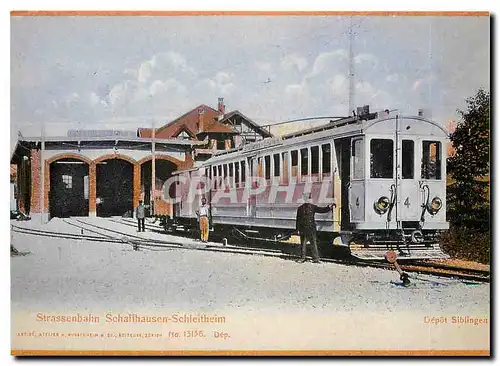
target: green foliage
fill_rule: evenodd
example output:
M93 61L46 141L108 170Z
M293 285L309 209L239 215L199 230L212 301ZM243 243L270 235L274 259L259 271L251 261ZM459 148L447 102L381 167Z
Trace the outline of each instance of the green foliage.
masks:
M474 97L467 99L467 111L458 111L462 119L457 125L456 130L450 136L455 152L448 160L447 166L452 182L448 187L448 217L452 225L467 228L476 232L484 232L489 230L490 211L489 196L490 144L490 94L480 89Z
M486 264L490 264L490 232L475 232L466 228L452 227L449 231L441 235L441 241L440 245L444 252L455 258L461 258Z
M447 159L447 170L452 181L447 190L447 213L451 226L450 231L442 236L441 243L444 251L453 256L489 263L490 255L490 199L489 195L490 153L490 93L480 89L473 98L467 98L467 110L458 112L462 117L455 130L450 137L455 153Z

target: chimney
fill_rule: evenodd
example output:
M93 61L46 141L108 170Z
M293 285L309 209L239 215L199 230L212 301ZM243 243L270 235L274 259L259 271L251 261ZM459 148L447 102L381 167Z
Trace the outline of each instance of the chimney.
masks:
M200 109L202 108L198 109L198 132L202 132L204 129L204 113L205 113L204 109Z
M219 121L223 119L224 117L225 111L224 98L220 97L218 99L218 119Z

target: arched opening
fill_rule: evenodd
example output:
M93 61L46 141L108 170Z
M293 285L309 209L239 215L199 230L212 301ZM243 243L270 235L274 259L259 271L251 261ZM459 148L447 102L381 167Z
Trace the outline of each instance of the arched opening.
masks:
M163 192L163 185L172 175L173 171L177 170L177 165L165 159L155 159L155 195L156 199L153 201L151 197L152 191L152 161L148 160L141 165L141 197L148 208L148 213L151 215L153 211L153 204L155 214L171 215L172 211L171 205L161 199ZM175 197L175 192L171 192L172 197ZM175 184L170 187L175 190Z
M87 216L89 208L89 166L86 162L72 158L62 158L51 163L50 168L49 212L51 217Z
M133 208L133 164L125 160L117 158L104 160L96 163L96 214L101 217L118 216L132 216Z

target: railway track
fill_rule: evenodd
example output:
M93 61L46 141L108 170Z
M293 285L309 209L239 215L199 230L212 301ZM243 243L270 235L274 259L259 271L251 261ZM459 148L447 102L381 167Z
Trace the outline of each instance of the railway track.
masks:
M169 250L173 249L194 250L264 256L292 260L298 259L298 255L286 253L279 249L263 248L205 243L177 243L172 241L147 238L83 221L78 219L72 219L73 223L64 219L65 223L79 229L81 234L71 233L63 233L53 231L27 228L11 225L12 231L24 234L62 238L74 240L84 240L113 243L132 246L136 250L140 249L153 250ZM486 270L463 268L443 264L418 261L412 261L400 264L403 271L410 273L421 274L484 283L490 283L490 272ZM349 259L321 258L322 262L394 270L394 266L388 263L370 262L358 260L353 257ZM131 227L136 227L135 223L121 220L110 220L116 223ZM92 233L93 235L84 234L84 232Z

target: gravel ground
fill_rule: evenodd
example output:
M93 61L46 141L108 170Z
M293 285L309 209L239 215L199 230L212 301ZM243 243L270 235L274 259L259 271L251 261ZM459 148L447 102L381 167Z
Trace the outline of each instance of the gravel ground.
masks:
M32 252L27 256L11 258L11 298L13 309L89 307L103 306L124 309L142 308L157 309L177 307L195 309L201 311L255 309L293 309L327 311L397 311L402 309L429 312L476 312L489 313L490 284L473 284L456 280L419 275L408 288L401 287L397 272L329 263L314 264L309 262L302 264L280 258L200 251L189 249L167 249L134 251L128 245L101 243L34 236L12 232L12 243L18 250ZM77 228L73 228L59 220L53 220L42 229L70 232L78 232ZM40 227L37 223L15 222L17 226ZM164 235L165 240L171 240L170 236ZM113 226L123 228L119 223Z

